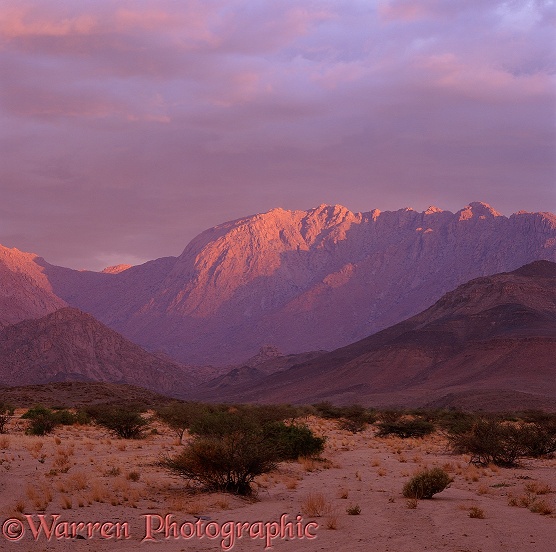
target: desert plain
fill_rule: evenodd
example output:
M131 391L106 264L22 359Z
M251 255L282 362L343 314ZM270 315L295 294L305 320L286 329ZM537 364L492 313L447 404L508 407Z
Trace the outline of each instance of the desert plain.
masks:
M469 456L451 453L446 437L438 432L422 438L375 437L376 429L371 425L359 434L340 429L335 421L309 417L303 420L317 435L326 437L326 446L320 460L308 459L280 463L274 472L257 477L252 497L245 498L223 493L205 493L189 486L187 481L157 465L162 458L177 454L182 446L172 429L153 419L143 440L119 439L104 428L91 425L62 426L45 436L25 435L25 422L18 417L26 410L18 409L0 440L0 519L2 526L0 549L20 552L60 550L70 551L195 550L282 551L415 552L419 551L478 552L526 551L547 552L553 550L556 525L556 458L524 459L517 468L477 467L469 463ZM436 466L444 468L454 478L449 487L429 500L413 500L402 497L402 485L417 471ZM281 521L294 523L294 532L266 540L263 525ZM178 537L157 530L163 519L177 523ZM241 524L248 524L241 539L222 536ZM183 523L186 536L192 527L208 528L209 539L204 529L190 539L178 534ZM34 538L31 524L38 530L42 514L46 527ZM70 531L80 523L100 525L81 526L74 537ZM299 538L295 522L303 527ZM54 529L49 539L44 529ZM146 539L149 525L152 530L150 539Z

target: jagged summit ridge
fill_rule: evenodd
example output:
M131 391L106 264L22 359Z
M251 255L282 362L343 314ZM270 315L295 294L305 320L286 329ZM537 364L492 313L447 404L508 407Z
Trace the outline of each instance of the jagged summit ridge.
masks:
M198 364L211 363L225 365L241 362L257 354L261 346L270 342L286 354L312 350L329 350L354 341L408 317L432 304L444 293L473 278L513 270L536 259L556 260L556 217L550 214L526 213L505 217L483 202L473 202L455 213L432 207L421 213L409 208L390 211L353 212L343 206L322 204L307 211L276 209L230 221L204 231L191 241L179 256L160 259L113 274L78 273L45 265L45 271L57 294L71 304L85 310L134 341L153 350L161 350L183 362Z

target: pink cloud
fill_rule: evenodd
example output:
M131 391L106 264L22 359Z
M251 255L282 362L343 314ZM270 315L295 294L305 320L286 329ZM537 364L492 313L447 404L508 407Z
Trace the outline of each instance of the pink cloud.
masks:
M554 89L553 12L542 4L476 0L392 0L375 4L359 0L309 2L244 0L136 0L127 3L104 0L5 0L0 3L0 131L3 234L23 239L5 244L34 250L61 263L65 257L80 267L87 265L83 242L99 253L97 258L120 254L140 258L179 253L189 238L209 225L274 207L307 208L323 202L346 204L354 210L393 209L409 204L420 210L434 203L455 211L473 199L488 201L504 212L545 209L554 199Z

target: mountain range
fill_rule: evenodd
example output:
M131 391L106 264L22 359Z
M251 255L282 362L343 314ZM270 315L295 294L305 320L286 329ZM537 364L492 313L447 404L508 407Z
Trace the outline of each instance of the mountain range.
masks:
M341 206L323 205L305 212L279 209L229 222L209 229L192 240L178 257L163 257L138 266L116 266L102 272L78 271L53 265L36 255L0 247L0 323L5 325L31 318L37 318L68 305L80 309L147 350L162 353L180 363L226 366L237 364L256 354L262 345L273 345L287 354L334 349L354 342L421 312L447 292L476 277L514 270L539 258L556 262L556 218L553 214L518 212L506 218L484 203L475 202L454 213L432 207L421 213L408 209L354 213Z
M448 293L422 313L359 341L251 382L231 381L218 389L218 399L231 402L240 401L312 403L323 401L349 404L357 402L375 405L431 405L453 406L462 397L469 403L469 395L475 395L474 406L484 408L512 408L516 405L556 405L556 263L538 260L512 272L477 278ZM210 401L215 389L205 384L193 390L195 398Z

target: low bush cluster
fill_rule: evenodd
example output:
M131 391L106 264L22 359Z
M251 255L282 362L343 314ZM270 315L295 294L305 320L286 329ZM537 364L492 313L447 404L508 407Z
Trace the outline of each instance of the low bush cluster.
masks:
M384 420L380 421L377 425L378 431L377 436L382 437L390 435L394 435L403 438L418 437L423 437L432 433L435 431L435 426L433 423L421 418L414 418L412 419L399 419L394 421Z
M143 432L150 422L142 416L140 407L135 406L123 407L108 405L96 405L86 409L86 413L99 425L105 427L117 436L124 439L138 439L143 436Z
M84 423L85 419L82 413L75 414L69 410L63 409L54 410L41 405L37 405L30 409L22 415L22 419L30 419L30 425L26 433L33 435L45 435L52 432L57 425L72 425L78 423Z
M307 426L273 420L274 416L259 416L256 407L235 410L207 410L190 424L189 430L193 437L185 446L184 450L175 457L163 460L160 464L207 489L247 495L252 492L252 483L255 477L273 470L279 461L293 459L299 456L315 456L322 452L324 445L324 438L315 437Z
M364 430L369 423L374 423L376 419L376 415L375 411L356 404L347 406L335 406L328 402L322 402L312 405L313 411L316 415L325 419L336 419L340 428L356 433Z
M455 453L465 453L471 455L471 463L483 466L491 463L500 466L510 467L515 466L520 458L527 457L537 457L556 452L556 425L553 420L528 423L523 421L515 422L508 422L495 419L484 418L476 421L469 431L449 435L452 448Z

